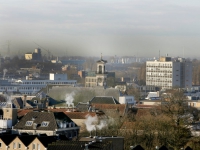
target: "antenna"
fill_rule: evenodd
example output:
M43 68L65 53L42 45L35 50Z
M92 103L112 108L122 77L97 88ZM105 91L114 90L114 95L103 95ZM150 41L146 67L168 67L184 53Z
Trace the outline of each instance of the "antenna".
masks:
M160 49L159 51L159 60L160 58Z

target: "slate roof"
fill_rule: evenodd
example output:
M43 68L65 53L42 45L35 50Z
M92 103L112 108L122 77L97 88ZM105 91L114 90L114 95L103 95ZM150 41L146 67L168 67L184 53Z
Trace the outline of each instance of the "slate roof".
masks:
M114 97L106 96L96 96L88 102L91 104L120 104Z
M37 130L51 130L51 131L59 128L58 124L58 120L59 121L74 122L71 119L62 112L37 112L31 111L33 112L29 112L14 126L14 130L15 129L33 130L33 125L35 122L37 125ZM41 126L41 124L44 120L45 121L49 122L48 126L44 127ZM27 126L25 125L27 121L33 121L33 123L31 126Z

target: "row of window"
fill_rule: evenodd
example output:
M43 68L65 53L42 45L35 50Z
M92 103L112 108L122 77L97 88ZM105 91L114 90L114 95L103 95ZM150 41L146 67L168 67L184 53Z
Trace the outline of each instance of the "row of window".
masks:
M41 127L48 127L49 123L49 121L44 121L41 123ZM32 126L33 125L33 121L27 121L25 125L26 126Z
M10 90L15 90L20 89L18 90L22 89L33 90L39 89L38 90L43 88L41 87L17 87L19 88L15 87L0 87L1 90L7 90L5 89Z
M26 84L24 85L29 84L40 84L44 85L49 84L77 84L73 82L24 82L21 84Z

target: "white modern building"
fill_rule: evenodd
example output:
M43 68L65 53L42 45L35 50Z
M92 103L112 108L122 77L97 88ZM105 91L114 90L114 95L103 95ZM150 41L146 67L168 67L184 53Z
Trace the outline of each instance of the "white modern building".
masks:
M185 88L191 88L192 86L192 63L188 61L187 62L184 58L180 58L172 60L171 57L161 57L159 61L158 60L152 61L147 61L146 64L146 85L149 86L160 87L164 89L170 89L174 87Z
M43 88L44 88L48 85L71 85L75 86L77 83L77 81L75 80L67 80L67 75L59 74L53 74L51 73L49 77L49 80L20 80L14 79L0 80L0 93L9 92L20 92L21 94L32 95L33 95L39 91Z
M135 105L136 103L135 98L134 100L134 96L120 96L119 99L119 103L122 104L128 104Z

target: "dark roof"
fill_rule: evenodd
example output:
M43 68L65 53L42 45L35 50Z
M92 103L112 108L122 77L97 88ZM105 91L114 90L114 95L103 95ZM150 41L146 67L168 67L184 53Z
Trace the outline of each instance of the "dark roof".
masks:
M11 142L18 136L14 134L10 134L8 135L0 135L0 139L6 144L4 145L9 145L10 143Z
M17 97L19 98L15 98L13 101L14 105L18 108L23 108L23 102L21 98L22 97Z
M87 111L88 111L89 104L87 103L79 102L76 106L76 108L80 111L84 111L82 112Z
M48 150L67 150L65 149L70 150L83 150L85 148L85 144L87 144L86 142L78 141L59 141L55 142L51 144L48 145ZM89 145L88 146L89 149L92 150L110 150L111 148L111 142L103 141L105 142L96 142Z
M144 150L144 148L139 145L137 145L137 146L132 149L134 150Z
M49 144L56 141L57 139L57 137L55 136L41 136L37 137L40 142L45 146L43 147L47 147L48 145Z
M120 104L114 97L108 96L95 96L92 100L91 99L89 103L92 104Z
M29 112L14 126L14 130L15 129L33 130L33 125L35 122L37 126L36 129L39 130L54 130L59 128L58 123L59 121L74 122L71 119L62 112L37 112L31 111L33 112ZM41 124L44 120L45 121L49 122L48 126L44 127L41 126ZM33 124L30 126L25 126L25 125L27 121L33 121Z
M22 141L25 146L27 146L38 136L36 135L28 135L24 136L18 136L18 138Z
M192 147L191 149L188 145L185 150L192 150Z
M102 59L101 57L101 59L96 62L99 63L107 63L107 61Z
M164 146L162 146L158 149L161 150L168 150L168 148Z

